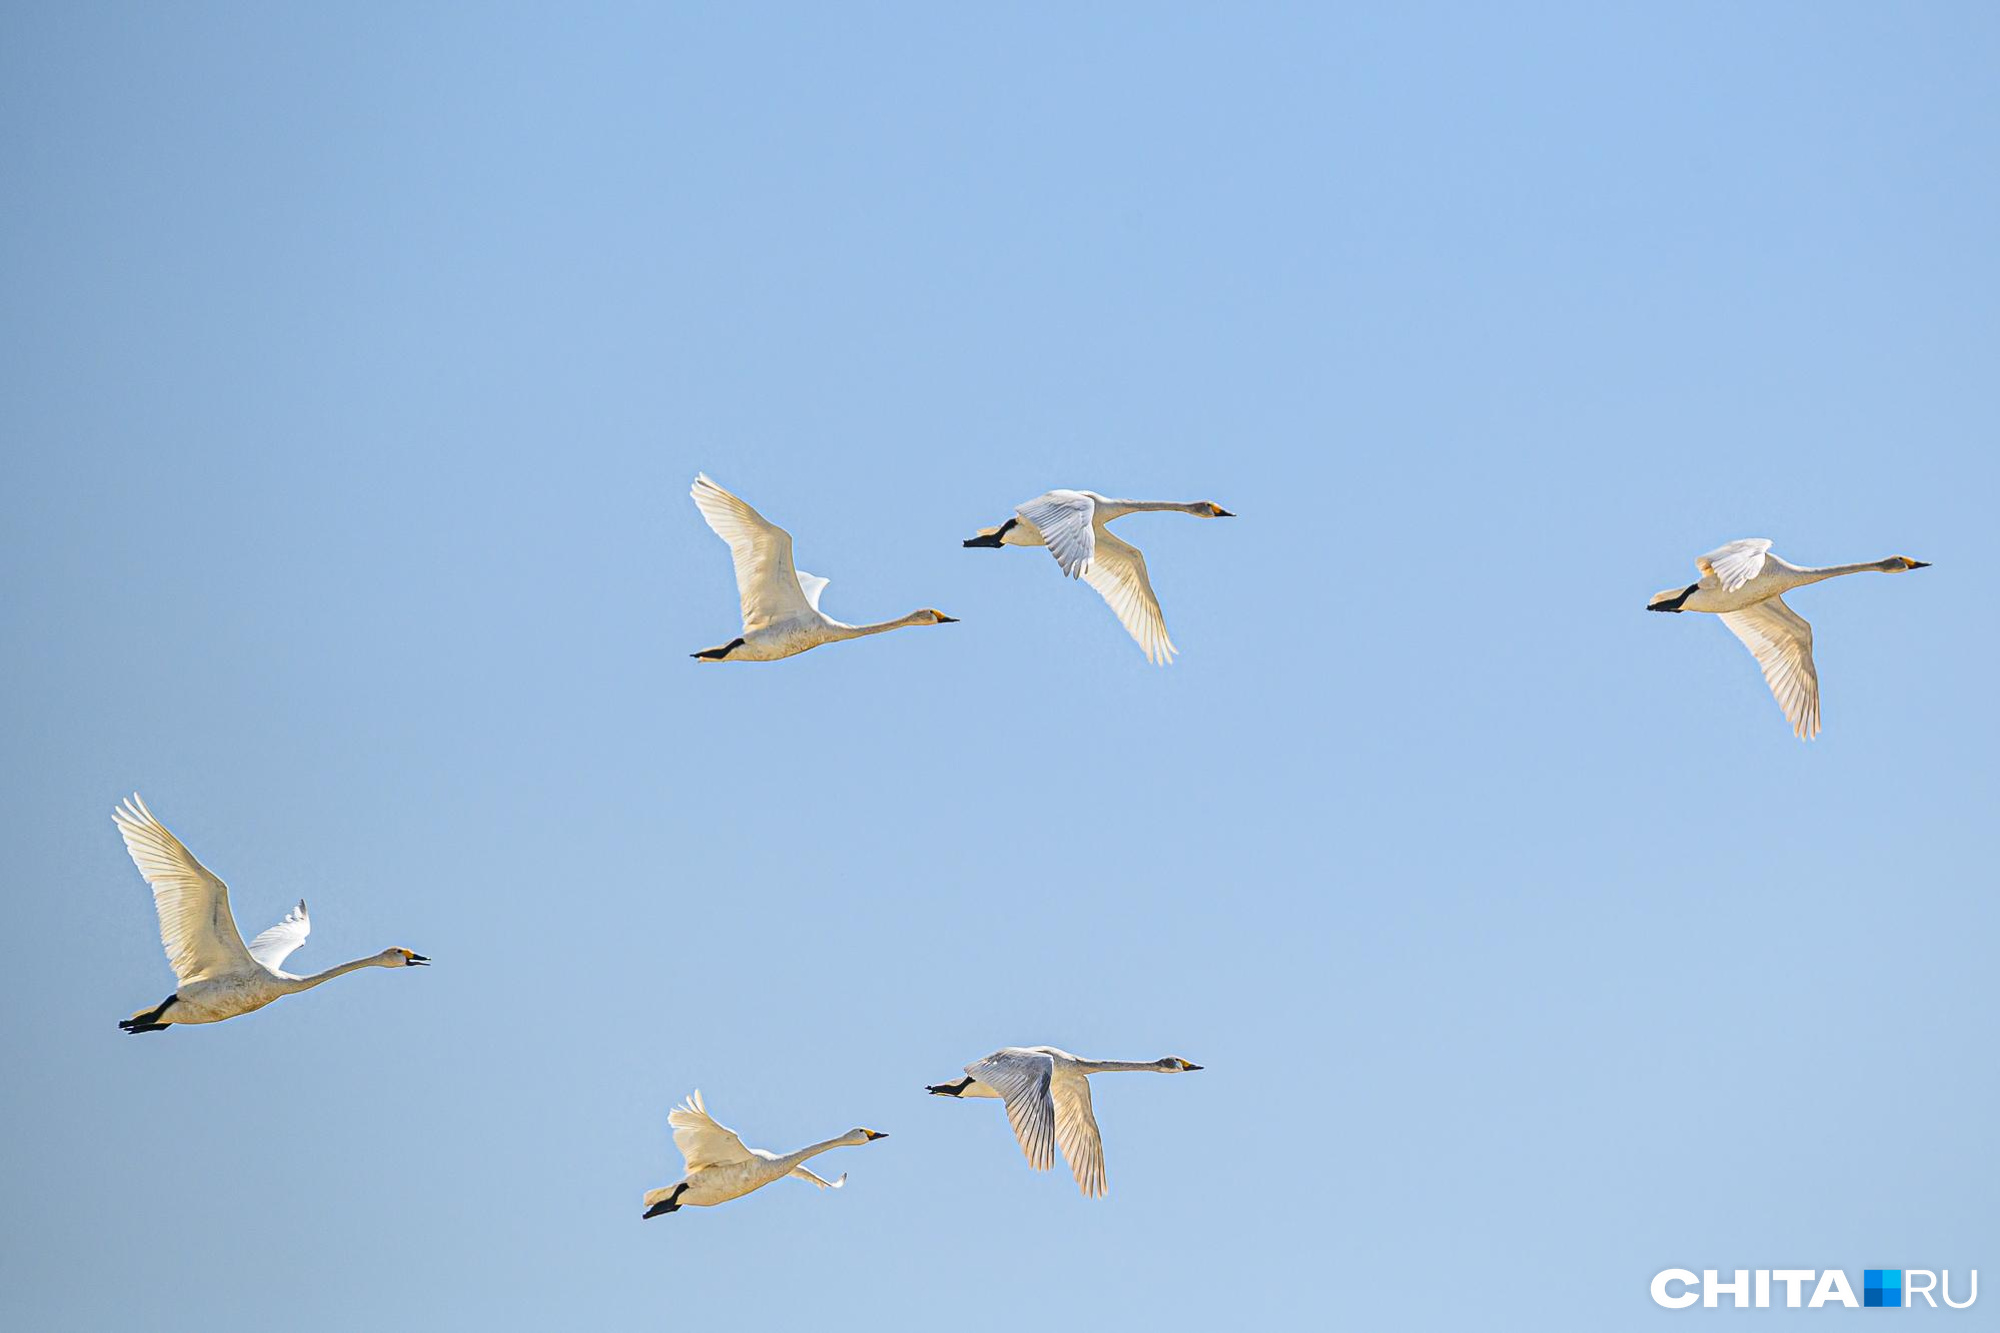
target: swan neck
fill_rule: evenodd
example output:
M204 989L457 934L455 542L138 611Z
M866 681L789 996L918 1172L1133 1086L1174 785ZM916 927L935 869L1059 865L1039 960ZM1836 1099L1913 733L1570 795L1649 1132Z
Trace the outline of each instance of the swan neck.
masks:
M1166 1068L1157 1061L1098 1061L1078 1060L1075 1066L1087 1074L1105 1072L1167 1072Z
M290 979L290 990L295 992L307 990L341 975L366 967L380 965L379 960L373 956L348 962L315 974Z
M1121 499L1100 502L1096 507L1098 516L1105 521L1134 512L1183 512L1194 513L1203 511L1199 502L1159 502Z
M1792 586L1802 586L1836 577L1865 572L1888 572L1893 569L1901 570L1900 562L1892 560L1839 565L1823 567L1806 567L1797 569Z
M861 625L848 625L840 626L840 637L848 639L881 633L926 622L919 621L918 617L922 613L915 612L893 621Z
M788 1171L793 1167L811 1158L838 1147L847 1145L850 1140L844 1135L804 1147L780 1159L780 1163Z

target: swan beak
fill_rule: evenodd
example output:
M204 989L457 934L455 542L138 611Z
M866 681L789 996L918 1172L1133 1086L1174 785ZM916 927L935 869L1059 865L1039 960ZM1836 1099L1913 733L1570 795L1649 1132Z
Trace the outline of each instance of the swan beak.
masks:
M1226 517L1232 517L1236 516L1230 511L1224 510L1217 506L1217 510L1214 516L1219 518Z
M1914 569L1930 567L1931 562L1916 561L1907 557L1903 557L1909 569Z
M936 618L938 623L959 623L959 618L952 617L940 613L936 613Z
M887 1137L886 1133L869 1130L864 1131L869 1142Z
M411 966L425 966L429 965L431 960L425 956L412 953L408 957L406 961L406 965Z
M1189 1072L1198 1071L1205 1068L1195 1064L1184 1062L1183 1072Z

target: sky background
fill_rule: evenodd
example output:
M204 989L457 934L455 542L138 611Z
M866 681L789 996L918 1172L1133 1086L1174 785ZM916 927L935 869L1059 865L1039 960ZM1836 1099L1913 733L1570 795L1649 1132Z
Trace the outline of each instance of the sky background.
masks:
M0 14L0 583L12 954L0 982L0 1321L19 1328L412 1327L1239 1327L1244 1321L1595 1330L1688 1321L1646 1295L1660 1268L1893 1266L1997 1270L1993 679L2000 312L2000 15L1987 5L1088 6L305 6L33 4ZM228 883L246 937L306 896L315 922L299 972L402 944L434 957L430 971L360 974L230 1023L129 1040L113 1024L171 991L148 895L107 816L134 789ZM1914 556L1935 569L1845 580L1791 598L1817 629L1825 734L1796 742L1747 654L1713 618L1642 612L1703 550L1752 535L1799 564ZM833 615L860 622L937 606L963 621L726 670L686 658L737 631L728 556L685 495L703 469L790 530ZM1034 494L1057 486L1225 505L1237 519L1130 518L1183 657L1161 671L1040 551L959 548ZM1201 1074L1096 1079L1111 1196L1026 1169L998 1106L922 1094L999 1045L1046 1043L1105 1058L1189 1057ZM866 1124L891 1137L823 1160L838 1195L783 1182L731 1205L640 1223L641 1192L680 1176L664 1115L693 1087L752 1144L784 1150Z

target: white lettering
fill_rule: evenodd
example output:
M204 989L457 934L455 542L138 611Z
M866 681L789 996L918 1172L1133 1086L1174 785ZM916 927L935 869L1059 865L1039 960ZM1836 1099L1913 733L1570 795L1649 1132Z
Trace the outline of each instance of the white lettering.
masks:
M1823 1270L1813 1295L1808 1303L1808 1308L1820 1308L1830 1299L1836 1299L1843 1305L1850 1308L1858 1308L1859 1303L1855 1298L1843 1271L1839 1269Z
M1732 1298L1732 1304L1738 1309L1750 1304L1750 1282L1748 1270L1733 1270L1734 1278L1730 1283L1719 1283L1717 1270L1703 1270L1703 1308L1715 1308L1718 1304L1718 1297L1727 1292Z
M1786 1298L1785 1303L1788 1308L1801 1308L1801 1285L1814 1279L1817 1270L1801 1269L1773 1270L1772 1276L1786 1286Z
M1936 1308L1937 1302L1933 1293L1936 1287L1937 1275L1929 1270L1905 1269L1904 1274L1904 1303L1906 1307L1914 1307L1914 1298L1918 1295L1923 1295L1931 1308ZM1919 1276L1925 1280L1920 1287L1916 1281Z
M1683 1308L1693 1304L1697 1297L1693 1291L1685 1291L1677 1295L1670 1295L1667 1290L1669 1284L1677 1281L1689 1287L1697 1283L1696 1275L1690 1270L1671 1268L1657 1274L1651 1282L1651 1296L1657 1304L1666 1308Z
M1949 1270L1943 1270L1940 1287L1945 1305L1955 1309L1962 1309L1970 1306L1977 1300L1977 1269L1970 1271L1970 1281L1967 1299L1962 1303L1952 1301L1950 1293Z

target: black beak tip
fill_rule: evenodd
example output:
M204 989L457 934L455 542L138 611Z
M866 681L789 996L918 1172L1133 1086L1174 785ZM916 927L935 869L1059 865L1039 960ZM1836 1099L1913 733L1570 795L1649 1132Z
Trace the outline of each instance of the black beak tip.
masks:
M1930 567L1931 562L1918 561L1912 560L1909 563L1911 569Z
M431 960L426 956L412 954L407 961L407 965L414 966L426 966L430 964Z
M1191 1063L1186 1066L1186 1072L1192 1072L1201 1070L1205 1067Z
M1234 517L1236 516L1233 512L1219 509L1215 517Z

